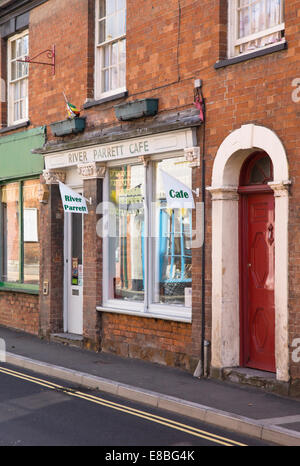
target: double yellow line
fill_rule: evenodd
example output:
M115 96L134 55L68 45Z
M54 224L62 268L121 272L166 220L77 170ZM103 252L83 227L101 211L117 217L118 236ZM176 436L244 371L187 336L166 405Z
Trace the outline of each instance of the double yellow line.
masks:
M247 446L244 444L203 430L191 426L174 421L170 419L159 416L140 410L117 403L92 395L84 393L80 391L71 389L51 382L16 371L1 367L0 372L1 373L15 377L53 390L60 391L70 396L86 400L94 403L103 406L156 423L200 438L205 439L214 443L225 446Z

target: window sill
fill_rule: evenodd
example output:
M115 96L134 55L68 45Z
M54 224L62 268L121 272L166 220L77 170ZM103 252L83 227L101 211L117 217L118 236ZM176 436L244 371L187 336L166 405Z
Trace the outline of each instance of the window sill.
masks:
M14 125L8 126L1 129L0 130L0 134L16 130L22 128L28 127L30 125L30 121L28 119L27 121Z
M215 69L223 68L232 65L246 61L252 59L269 54L287 49L287 42L282 42L282 43L269 47L259 50L227 59L221 60L215 63L214 66Z
M107 307L99 306L100 307L96 307L96 310L101 312L121 314L136 316L143 318L150 318L173 321L181 322L190 324L192 322L191 317L185 316L171 315L163 314L159 312L150 312L134 311L123 309L119 309Z
M89 108L103 104L103 103L112 101L117 100L122 98L126 98L128 95L128 91L126 91L113 95L108 96L98 100L89 101L84 104L83 107L85 109L89 109Z
M15 285L11 284L1 283L0 286L0 293L1 291L8 292L21 293L26 294L39 295L39 287L28 287L25 285Z

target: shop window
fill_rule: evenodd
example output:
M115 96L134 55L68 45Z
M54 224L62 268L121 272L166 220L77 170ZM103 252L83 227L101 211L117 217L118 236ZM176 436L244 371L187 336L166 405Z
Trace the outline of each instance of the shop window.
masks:
M24 32L13 37L8 40L8 124L11 125L22 123L28 120L28 86L29 64L19 61L24 59L29 53L29 37L28 32Z
M144 228L145 224L144 207L144 173L142 165L125 165L122 167L110 170L109 177L110 202L114 207L110 212L109 259L109 299L119 299L125 301L144 301Z
M191 288L192 277L191 270L192 262L191 245L192 213L191 209L179 208L169 208L167 202L161 174L160 170L170 174L191 189L191 169L186 165L182 164L182 159L168 159L155 163L155 169L154 173L155 181L155 196L156 208L154 209L155 215L155 232L154 237L155 265L153 269L154 273L152 282L153 290L153 303L176 305L185 305L189 299Z
M126 91L126 0L96 0L96 57L95 64L96 68L95 77L95 98L98 99L121 92Z
M7 184L1 187L0 195L1 207L0 211L1 215L0 254L1 259L0 270L0 280L1 286L8 285L20 286L37 289L39 282L39 205L38 198L40 185L38 180L29 180L25 181Z
M171 208L168 204L160 169L191 189L191 169L181 157L152 161L146 168L140 164L130 164L110 168L107 180L109 195L109 222L108 234L104 244L104 269L110 272L104 275L104 306L156 314L163 316L190 316L192 283L192 208Z
M233 0L228 2L229 8L229 12L228 16L229 20L229 58L243 54L252 52L266 48L284 41L284 0Z

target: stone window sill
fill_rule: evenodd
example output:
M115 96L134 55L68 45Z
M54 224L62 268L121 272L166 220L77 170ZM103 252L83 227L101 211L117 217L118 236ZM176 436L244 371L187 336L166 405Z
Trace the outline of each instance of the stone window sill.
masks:
M22 123L5 127L0 129L0 134L12 131L19 129L28 127L30 125L30 121L28 120Z
M252 59L269 54L287 49L287 42L283 42L281 43L267 48L242 55L227 59L221 60L215 63L214 68L217 69L222 68L239 63Z
M94 100L86 102L83 106L84 109L88 109L92 107L100 105L106 102L114 101L122 98L126 98L128 96L128 92L126 91L118 94L112 95L98 100Z

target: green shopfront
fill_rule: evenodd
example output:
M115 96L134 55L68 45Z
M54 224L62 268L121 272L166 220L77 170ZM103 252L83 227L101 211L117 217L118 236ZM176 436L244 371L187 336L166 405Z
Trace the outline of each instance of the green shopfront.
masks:
M36 128L0 137L0 325L19 329L32 333L38 333L39 311L40 257L40 203L42 192L40 178L43 168L43 160L41 156L32 154L32 149L43 144L45 139L45 132L44 127Z

